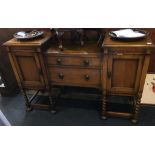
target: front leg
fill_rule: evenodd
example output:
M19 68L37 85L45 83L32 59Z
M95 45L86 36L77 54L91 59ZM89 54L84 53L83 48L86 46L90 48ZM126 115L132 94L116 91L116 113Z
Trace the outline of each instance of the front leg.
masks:
M137 123L138 121L138 116L140 107L141 99L141 94L137 96L134 100L134 105L133 116L132 121L133 123Z
M21 91L24 98L26 107L26 111L28 112L32 111L32 107L27 96L26 91L24 88L21 88Z
M56 112L55 106L55 102L52 96L52 92L50 88L49 93L50 108L49 109L52 114L55 114Z
M101 119L106 120L107 118L107 111L106 113L107 109L107 98L106 94L103 94L102 97L102 112L101 116L102 114Z

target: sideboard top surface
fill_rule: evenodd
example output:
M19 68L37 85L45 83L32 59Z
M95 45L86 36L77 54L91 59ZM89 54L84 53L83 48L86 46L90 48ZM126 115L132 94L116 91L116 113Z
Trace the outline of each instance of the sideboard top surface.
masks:
M41 46L52 37L52 36L51 32L45 31L43 36L39 38L32 40L20 41L14 38L8 41L3 44L5 46Z
M125 41L115 40L110 38L108 32L105 36L104 42L103 42L102 46L105 47L142 47L151 48L155 48L155 46L148 35L146 38L134 41Z

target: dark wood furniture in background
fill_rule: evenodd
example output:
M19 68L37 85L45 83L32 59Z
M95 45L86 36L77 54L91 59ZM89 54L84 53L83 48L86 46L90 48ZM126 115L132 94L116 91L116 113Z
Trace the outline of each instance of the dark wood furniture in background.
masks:
M63 50L64 46L63 48L63 36L65 32L70 32L71 33L72 41L74 40L73 36L75 36L72 34L76 34L74 33L78 34L79 40L79 45L83 46L84 44L84 30L81 28L55 28L54 30L56 31L56 35L57 37L60 50L64 51Z
M102 118L106 120L107 114L111 114L127 116L131 118L134 123L137 122L137 119L141 95L148 66L151 52L151 49L154 47L149 37L143 40L144 41L122 43L118 41L112 41L107 35L104 42L102 47L98 45L95 41L91 42L87 42L84 46L80 46L72 44L70 45L65 44L63 51L56 45L50 41L53 36L49 33L45 33L43 38L32 41L21 42L14 39L9 41L4 44L8 50L10 60L12 65L20 88L25 98L27 110L29 111L33 108L43 108L48 109L55 112L55 105L52 99L52 88L55 86L74 86L84 88L96 88L102 92L101 98L102 102ZM107 111L107 97L111 95L117 95L134 96L134 101L133 99L134 105L133 110L130 114L120 113L115 112L115 113ZM49 94L50 103L46 104L31 104L32 101L37 94L38 94L39 90L46 90ZM29 100L25 92L26 89L31 89L36 90L36 94Z
M78 40L80 46L83 46L85 44L86 36L87 38L86 32L89 31L89 32L93 31L97 32L98 41L98 45L100 43L103 38L103 30L100 28L96 29L98 28L84 28L86 29L80 28L57 28L53 29L55 30L58 42L59 49L60 48L63 52L63 39L64 41L63 37L66 32L69 32L71 37L71 41L75 43L75 39L77 42L77 39L74 38L78 37Z

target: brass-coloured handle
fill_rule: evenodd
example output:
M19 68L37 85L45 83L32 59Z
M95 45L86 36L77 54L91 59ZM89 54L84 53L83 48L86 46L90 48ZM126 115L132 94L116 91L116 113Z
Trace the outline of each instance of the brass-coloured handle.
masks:
M64 78L64 74L63 73L59 73L58 75L60 79L63 79Z
M89 60L84 60L84 64L85 66L89 66L90 63Z
M90 80L90 76L89 75L85 75L84 77L86 81L89 81Z
M57 58L57 64L61 65L62 63L62 62L61 58Z

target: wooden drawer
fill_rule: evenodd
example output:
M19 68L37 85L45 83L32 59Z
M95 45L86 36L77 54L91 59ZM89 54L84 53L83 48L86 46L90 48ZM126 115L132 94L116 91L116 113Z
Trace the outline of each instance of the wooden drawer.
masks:
M30 51L31 52L36 51L36 48L32 47L26 47L18 46L14 46L16 47L11 47L11 51Z
M128 47L124 48L120 48L116 47L118 48L112 48L108 51L111 53L117 55L123 55L128 54L132 55L139 54L144 54L146 50L147 49L137 48L132 48L134 47L130 48Z
M49 67L50 79L51 82L53 82L53 84L64 85L79 86L83 87L84 86L88 87L91 86L98 87L100 84L100 70L94 69L77 69L71 68L65 67L67 68L55 67Z
M101 59L98 57L78 57L62 56L51 56L47 55L47 61L48 65L52 65L67 66L79 66L83 67L81 66L86 67L99 67L101 64Z

